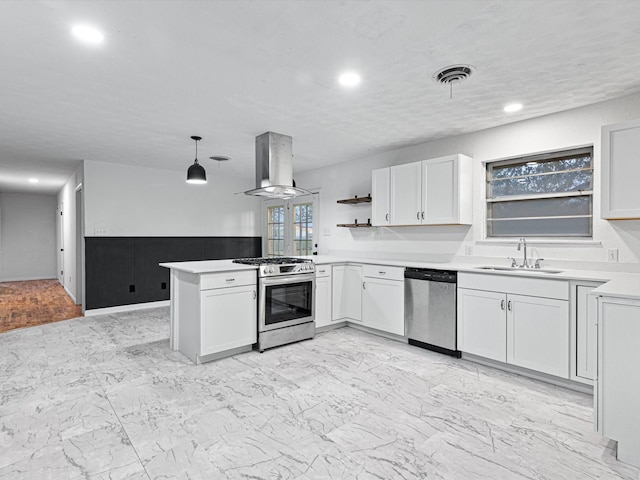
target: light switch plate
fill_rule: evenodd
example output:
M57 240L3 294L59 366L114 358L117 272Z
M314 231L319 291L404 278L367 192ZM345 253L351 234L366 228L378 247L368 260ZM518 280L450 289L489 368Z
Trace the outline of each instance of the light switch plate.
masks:
M465 255L468 256L472 256L473 254L473 246L469 245L465 246Z
M324 227L323 230L323 235L326 236L331 236L331 228L329 227Z
M94 229L94 235L97 236L105 236L107 235L107 231L106 227L99 227Z
M619 249L608 249L607 252L607 258L608 262L618 262Z

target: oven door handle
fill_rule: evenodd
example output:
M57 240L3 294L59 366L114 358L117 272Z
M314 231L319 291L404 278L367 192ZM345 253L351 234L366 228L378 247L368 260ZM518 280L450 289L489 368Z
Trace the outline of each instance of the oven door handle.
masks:
M260 281L262 285L280 285L294 283L301 283L311 281L315 281L315 274L308 275L286 275L274 277L261 278Z

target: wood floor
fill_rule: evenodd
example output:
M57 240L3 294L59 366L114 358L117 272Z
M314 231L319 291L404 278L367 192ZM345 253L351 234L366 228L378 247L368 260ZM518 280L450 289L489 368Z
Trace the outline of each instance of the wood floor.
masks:
M0 282L0 332L26 327L45 324L83 316L81 306L75 305L57 280L36 280L32 281L10 282Z

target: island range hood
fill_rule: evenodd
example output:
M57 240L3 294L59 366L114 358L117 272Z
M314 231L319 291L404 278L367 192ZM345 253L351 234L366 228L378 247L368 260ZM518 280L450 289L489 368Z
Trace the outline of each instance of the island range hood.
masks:
M295 186L293 179L293 168L292 137L272 132L267 132L256 137L256 188L245 192L246 195L286 199L298 196L312 194L308 191Z

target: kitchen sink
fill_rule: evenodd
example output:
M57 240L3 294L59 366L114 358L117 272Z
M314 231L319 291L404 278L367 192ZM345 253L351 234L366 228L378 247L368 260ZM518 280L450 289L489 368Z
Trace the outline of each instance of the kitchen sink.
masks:
M545 268L525 268L502 266L482 266L478 267L475 267L476 269L488 271L513 272L522 273L529 273L536 274L534 273L556 274L560 273L564 270L549 269Z

